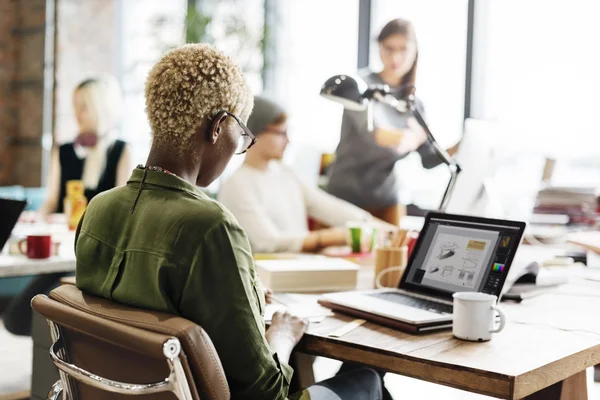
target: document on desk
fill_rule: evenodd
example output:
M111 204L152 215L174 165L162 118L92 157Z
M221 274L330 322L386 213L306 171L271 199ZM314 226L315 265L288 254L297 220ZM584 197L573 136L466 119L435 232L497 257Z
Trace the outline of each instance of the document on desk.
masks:
M544 261L551 259L557 256L565 254L565 250L558 247L548 246L542 246L520 245L514 259L503 290L507 291L512 285L523 273L528 266L533 263L543 264Z
M329 309L321 306L318 304L300 304L282 305L284 304L269 304L266 306L264 318L265 318L265 322L269 323L272 319L275 312L280 311L284 311L286 310L295 315L301 318L307 319L311 323L317 323L329 316L333 316L333 312Z

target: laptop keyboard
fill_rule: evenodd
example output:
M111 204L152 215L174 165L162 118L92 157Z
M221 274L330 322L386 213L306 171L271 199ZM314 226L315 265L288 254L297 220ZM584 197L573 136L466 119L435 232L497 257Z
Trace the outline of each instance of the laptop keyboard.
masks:
M383 292L379 293L373 293L369 296L396 303L441 314L445 313L452 314L453 310L453 306L429 300L414 297L394 292Z

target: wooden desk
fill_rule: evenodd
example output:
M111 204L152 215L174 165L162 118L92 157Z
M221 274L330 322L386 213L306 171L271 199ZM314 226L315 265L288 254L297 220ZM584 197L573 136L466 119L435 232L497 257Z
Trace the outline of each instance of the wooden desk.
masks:
M75 271L75 256L52 257L47 259L37 260L28 259L27 257L23 256L0 255L0 278L33 275L61 272L68 272Z
M353 319L340 313L312 326L297 347L300 352L364 365L382 370L478 393L506 399L587 399L585 369L600 363L600 319L597 315L600 308L600 284L581 279L557 289L553 292L516 304L502 303L509 319L505 330L486 343L474 343L454 339L450 331L419 335L412 335L371 323L366 324L340 338L327 337L329 333ZM360 275L361 286L367 287L372 280L372 268L364 266Z
M37 260L33 259L29 259L25 256L20 254L13 255L5 248L5 252L0 255L0 278L53 273L75 271L74 237L75 233L68 230L66 225L60 224L35 224L19 223L13 230L13 235L18 238L24 238L30 234L36 234L43 232L51 235L53 243L58 245L58 255L50 258ZM6 247L11 246L9 242ZM17 246L14 242L12 246Z

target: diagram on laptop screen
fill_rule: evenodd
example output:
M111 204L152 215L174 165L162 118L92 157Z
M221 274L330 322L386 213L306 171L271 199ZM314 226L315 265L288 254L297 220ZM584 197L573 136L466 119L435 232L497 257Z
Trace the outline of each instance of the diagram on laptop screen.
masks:
M485 239L439 233L436 237L431 249L431 251L424 267L425 271L424 278L456 286L460 286L472 289L478 281L479 275L483 273L483 266L488 252L491 245L491 241Z

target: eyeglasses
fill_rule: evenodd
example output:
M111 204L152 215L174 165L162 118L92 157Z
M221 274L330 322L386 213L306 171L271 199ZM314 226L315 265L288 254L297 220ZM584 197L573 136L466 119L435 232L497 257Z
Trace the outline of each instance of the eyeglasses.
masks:
M409 48L405 47L406 48L395 48L387 46L382 46L384 52L388 55L392 55L392 56L397 54L404 55L408 53L409 52Z
M246 153L248 149L252 147L257 141L256 137L244 123L234 114L224 110L223 110L216 113L212 120L217 120L221 118L223 114L232 117L238 124L242 128L243 132L240 136L236 149L234 154L238 155Z
M286 130L282 130L268 129L263 132L265 133L271 133L280 136L288 137L288 131Z

